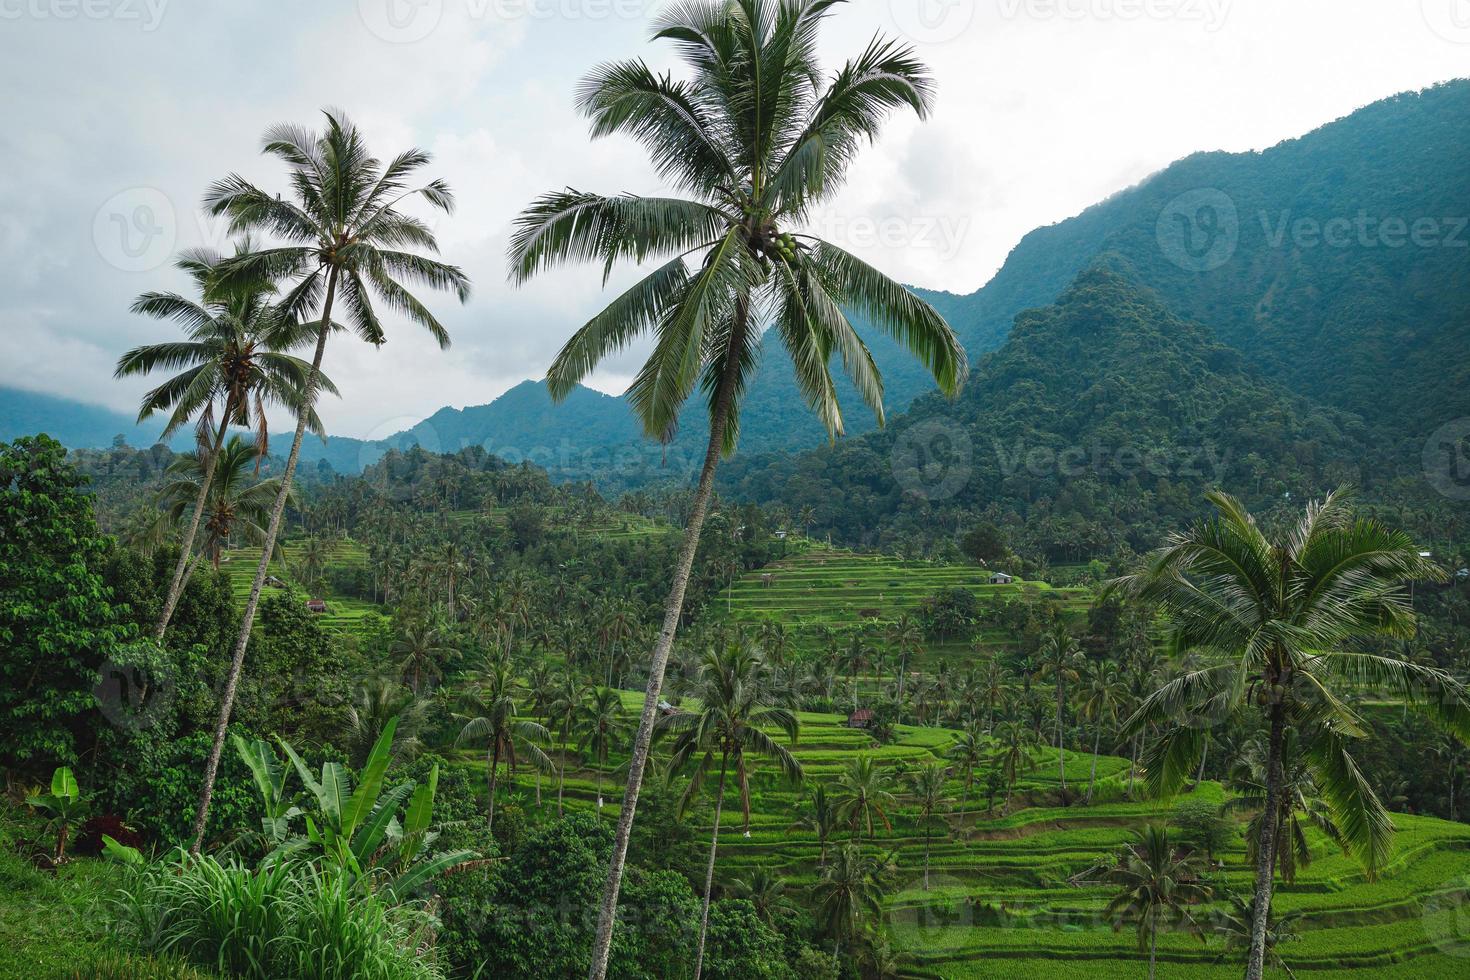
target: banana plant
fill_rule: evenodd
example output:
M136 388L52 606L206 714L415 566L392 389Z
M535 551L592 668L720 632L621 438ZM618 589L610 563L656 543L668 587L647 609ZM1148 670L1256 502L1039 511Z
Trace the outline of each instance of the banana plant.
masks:
M398 718L389 720L357 776L355 788L352 772L342 763L326 762L317 777L288 742L277 739L317 806L312 810L283 815L287 824L297 813L304 818L306 835L282 840L267 862L306 852L317 852L323 861L367 887L379 887L392 899L404 898L438 874L479 858L475 852L464 850L433 854L429 851L439 835L430 829L439 769L435 765L424 784L409 781L387 790L383 789Z
M83 796L71 769L63 765L53 772L49 794L32 793L27 796L26 802L29 806L47 812L51 817L47 827L54 827L56 832L54 860L59 865L65 858L65 851L72 827L86 811L88 804L87 798Z
M290 773L281 763L268 742L261 739L248 742L235 733L232 737L237 754L249 769L262 800L263 812L261 819L263 833L270 843L278 846L288 839L290 821L303 812L293 804L284 790Z

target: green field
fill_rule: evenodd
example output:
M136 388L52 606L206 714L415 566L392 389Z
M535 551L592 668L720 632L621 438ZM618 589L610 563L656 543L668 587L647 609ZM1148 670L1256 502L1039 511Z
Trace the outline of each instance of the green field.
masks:
M1072 883L1072 879L1112 858L1132 830L1151 820L1166 820L1175 803L1130 802L1125 799L1126 759L1100 759L1098 796L1093 806L1029 805L1031 800L1044 802L1057 790L1056 752L1046 749L1019 785L1016 809L986 816L983 789L978 786L962 820L956 804L934 827L929 890L922 883L923 832L906 800L891 814L892 832L880 832L870 850L897 854L899 873L887 896L882 926L895 945L909 955L909 975L934 978L1049 978L1084 969L1093 978L1140 977L1146 970L1132 930L1116 932L1101 914L1111 894L1105 886ZM1303 912L1302 939L1282 951L1297 973L1391 979L1470 974L1470 826L1423 817L1398 816L1397 855L1376 881L1369 881L1358 864L1320 837L1313 838L1314 860L1291 885L1279 888L1278 910ZM757 764L752 782L753 811L749 838L740 833L738 810L727 800L717 878L727 881L760 866L787 877L796 896L818 874L818 844L812 833L789 829L801 811L801 793L776 780L770 768ZM955 734L944 729L903 727L895 744L875 748L864 733L847 729L843 716L804 713L797 751L809 780L833 781L845 762L867 751L892 773L941 759ZM1222 944L1171 933L1160 938L1160 977L1231 978L1241 974L1238 962L1216 963ZM1212 879L1218 887L1247 892L1252 875L1239 837ZM594 808L594 772L584 766L568 772L567 794L572 807ZM613 759L604 775L604 819L616 818L621 759ZM1069 784L1086 779L1090 756L1068 751ZM531 776L523 770L516 785L526 807L535 807ZM456 759L483 781L483 759L468 751ZM710 809L691 815L699 839L708 840ZM1193 791L1212 800L1224 799L1220 786L1209 782ZM545 806L554 806L554 778L542 777ZM624 695L630 713L641 708L642 694ZM949 787L957 802L964 788L957 774Z
M364 600L326 595L327 611L316 618L324 628L337 632L348 632L354 630L366 614L383 611L383 607ZM226 552L227 560L220 566L230 579L232 591L237 604L242 607L248 596L260 557L260 548L243 548ZM332 539L329 544L329 567L361 568L367 564L367 553L360 544L350 539ZM287 582L293 582L291 572L302 540L293 538L282 546L286 567L279 561L272 564L271 574ZM279 591L279 587L267 584L264 595Z

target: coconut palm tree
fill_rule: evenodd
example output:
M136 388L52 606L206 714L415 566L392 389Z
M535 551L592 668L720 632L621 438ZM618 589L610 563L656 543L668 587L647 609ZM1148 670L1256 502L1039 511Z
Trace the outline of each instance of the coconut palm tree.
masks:
M229 217L231 233L263 232L282 244L251 251L219 264L219 287L228 291L263 280L287 283L276 309L282 320L314 328L316 345L301 392L301 410L267 532L267 541L248 596L225 685L194 824L192 852L197 853L203 837L219 761L252 628L310 415L309 411L322 387L321 367L329 333L348 328L364 341L380 347L387 338L374 303L376 298L394 312L424 327L445 348L450 342L444 327L404 283L453 291L462 303L469 298L469 280L460 269L409 249L436 254L437 244L431 228L399 208L410 198L449 214L454 196L440 179L414 188L408 182L430 159L419 149L404 151L385 164L370 154L358 129L342 113L328 110L322 134L289 125L274 127L265 134L263 150L288 166L291 197L270 193L235 173L209 187L204 204L212 215ZM332 317L345 311L345 325Z
M1094 725L1094 748L1087 790L1084 803L1090 806L1093 796L1102 734L1107 725L1116 723L1120 704L1126 692L1115 666L1105 660L1088 663L1084 671L1079 714Z
M1294 883L1298 869L1311 865L1312 851L1305 829L1310 825L1341 847L1344 843L1342 832L1334 821L1331 809L1318 791L1308 757L1295 730L1288 730L1282 749L1282 775L1274 818L1275 836L1273 847L1277 876L1286 884ZM1266 815L1266 762L1262 746L1254 740L1239 756L1232 767L1227 782L1232 795L1221 807L1222 812L1233 816L1249 814L1246 830L1247 860L1253 863L1259 858Z
M582 702L578 722L580 736L576 751L590 751L597 764L595 772L595 788L598 810L603 806L602 785L603 773L612 747L622 744L628 729L627 714L618 692L611 688L601 686Z
M169 479L159 491L160 522L176 525L187 511L198 511L199 490L205 487L205 504L201 513L204 538L180 585L185 587L199 562L207 560L218 569L225 547L238 538L262 546L266 538L264 525L280 485L280 479L253 480L252 476L258 455L254 443L233 435L208 458L196 452L183 453L169 465L166 475ZM275 558L281 558L278 548Z
M1252 905L1257 911L1270 910L1287 729L1297 728L1314 778L1347 845L1372 873L1382 866L1391 849L1392 819L1351 757L1350 741L1367 733L1368 725L1345 701L1353 692L1385 693L1428 715L1462 739L1470 735L1470 711L1463 687L1445 672L1388 655L1351 650L1352 641L1371 636L1412 636L1416 625L1406 586L1415 581L1443 578L1407 535L1354 516L1341 491L1309 507L1294 528L1272 540L1237 500L1222 493L1208 495L1218 514L1171 538L1137 573L1112 582L1108 588L1156 604L1172 625L1171 648L1198 653L1203 665L1173 678L1147 697L1124 726L1130 735L1154 724L1161 728L1144 767L1153 792L1172 794L1193 771L1202 750L1206 724L1179 724L1179 719L1223 722L1253 714L1265 717L1267 744L1264 814ZM1266 915L1256 916L1247 980L1261 978L1265 953Z
M863 754L851 759L838 779L839 804L838 809L839 819L850 827L854 840L862 830L871 841L875 835L875 817L885 828L892 829L887 814L896 805L896 799L889 787L888 779L870 755Z
M859 672L872 663L876 653L875 649L865 641L861 633L855 631L846 646L841 648L840 655L842 664L849 674L853 712L857 711L859 706L857 677Z
M305 424L316 434L326 434L314 407L303 397L310 364L286 352L310 338L310 329L280 316L270 302L275 289L265 278L242 282L230 289L220 288L218 270L224 259L208 249L185 251L175 265L191 279L200 298L194 299L172 292L147 292L137 298L131 312L176 322L186 331L187 340L137 346L120 357L114 375L119 378L150 374L161 369L179 372L144 395L138 416L140 422L162 411L170 414L160 439L166 441L191 419L195 420L200 463L191 516L180 541L181 551L153 635L161 640L171 620L191 568L194 542L200 528L219 454L231 425L256 430L255 451L262 457L268 451L267 404L304 413ZM336 387L323 376L317 386L335 395ZM252 245L245 239L239 247L248 252Z
M778 913L789 912L792 907L786 895L787 880L766 868L756 868L744 877L733 879L730 884L733 894L738 898L750 902L759 918L774 928L778 928L777 921Z
M563 815L563 803L567 757L570 753L577 720L586 699L586 691L572 670L568 669L558 676L554 698L548 707L548 717L556 719L558 740L561 746L558 770L557 803L558 816Z
M909 613L904 613L888 629L888 640L899 652L899 664L897 698L899 709L899 722L902 723L902 711L904 703L905 684L910 656L922 651L923 633L918 624Z
M502 659L494 659L474 677L470 690L464 696L465 711L454 715L464 723L455 741L456 746L471 742L483 742L486 747L489 795L487 830L493 832L498 769L502 758L506 760L509 778L513 780L519 753L542 771L550 768L550 761L540 746L549 741L549 733L543 725L520 716L518 681L509 663Z
M828 797L824 783L818 783L809 791L810 811L802 813L789 829L795 830L807 830L816 834L819 847L819 868L826 868L828 843L832 834L842 822L839 806Z
M1134 841L1123 848L1116 867L1109 870L1105 879L1119 890L1106 909L1117 931L1130 922L1136 926L1140 950L1147 949L1149 953L1149 980L1154 979L1158 933L1165 928L1179 928L1203 939L1202 929L1189 912L1190 907L1208 900L1212 889L1198 882L1199 864L1194 856L1175 847L1165 826L1152 825L1136 833Z
M404 627L401 636L391 645L390 652L400 658L399 669L402 675L408 679L413 692L419 693L423 692L425 679L432 682L441 678L443 674L441 663L443 657L453 652L453 648L445 644L438 629L427 623L415 623Z
M929 871L932 834L932 822L937 813L949 800L946 787L949 776L949 770L937 763L926 763L910 776L909 789L917 810L920 823L924 828L925 845L924 858L923 889L929 890Z
M1038 740L1033 730L1020 721L1008 720L996 725L993 734L997 747L995 760L1004 778L1006 790L1004 804L1008 810L1018 778L1035 764L1035 750Z
M880 863L865 856L857 844L849 843L838 850L812 889L812 900L818 921L834 942L834 956L840 955L843 942L852 943L861 934L867 917L881 915L884 892L883 882L884 870Z
M797 517L797 522L802 528L803 538L809 539L809 531L810 525L816 522L817 518L816 510L809 505L805 505L799 511Z
M787 780L799 782L803 769L792 753L766 732L774 728L795 743L800 727L795 713L778 705L767 683L766 666L755 648L738 640L721 649L709 650L702 661L696 695L700 709L696 712L681 711L661 718L659 730L673 734L670 773L690 771L691 779L680 800L679 813L682 817L701 791L711 770L717 773L714 815L693 977L698 980L701 975L727 773L734 771L747 836L749 832L750 808L748 753L774 760Z
M572 190L544 195L522 213L510 250L511 276L522 282L551 267L573 261L595 261L606 271L620 260L659 260L658 267L575 333L547 373L552 394L564 398L606 356L645 332L654 336L653 352L627 392L647 435L668 440L696 384L703 388L709 416L709 438L660 632L651 657L647 693L635 743L590 973L592 980L605 976L618 889L666 668L720 457L737 446L739 406L757 364L762 329L788 350L803 397L834 437L844 426L829 368L836 354L866 402L882 422L882 378L843 310L859 310L918 357L947 395L956 393L967 371L964 354L949 325L928 304L847 252L800 229L816 208L833 197L861 145L876 136L890 113L906 108L926 117L933 97L930 77L908 48L880 39L826 80L816 59L817 33L836 0L691 0L671 6L656 26L655 39L673 42L689 77L657 74L642 61L612 62L599 67L583 82L578 106L592 121L593 136L628 135L646 145L658 175L685 197L604 196Z
M1215 962L1220 963L1233 956L1248 955L1251 945L1252 927L1255 917L1252 902L1245 897L1230 894L1228 909L1219 914L1215 932L1224 939L1224 947ZM1281 969L1290 980L1296 980L1296 975L1280 954L1280 946L1302 939L1299 928L1305 914L1301 909L1279 916L1273 912L1267 917L1265 964L1274 969Z
M974 781L974 771L989 755L987 738L975 727L961 733L954 743L946 751L946 757L958 767L964 775L964 788L959 815L962 824Z
M392 743L392 759L397 762L408 762L422 750L421 735L428 725L431 702L391 677L377 676L364 680L354 692L347 710L347 723L343 736L343 746L354 769L362 767L390 721L398 719Z
M1053 678L1055 690L1055 743L1058 755L1060 787L1064 806L1067 801L1065 762L1065 750L1063 742L1064 709L1067 697L1067 684L1078 679L1080 670L1085 660L1075 640L1063 626L1058 625L1044 640L1039 655L1039 678Z

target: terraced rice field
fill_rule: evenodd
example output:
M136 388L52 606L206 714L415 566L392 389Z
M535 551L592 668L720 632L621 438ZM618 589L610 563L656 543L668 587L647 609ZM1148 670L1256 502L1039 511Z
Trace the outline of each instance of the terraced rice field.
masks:
M327 597L327 612L317 617L317 621L326 629L339 632L349 632L355 629L367 613L381 611L381 607L365 600L334 597ZM242 548L227 553L229 560L220 566L228 574L236 602L242 606L248 597L260 556L260 548ZM366 566L367 554L362 545L350 539L338 539L330 542L328 567L362 568ZM284 543L282 547L285 559L285 568L278 562L272 565L271 574L287 582L293 581L290 571L302 541L298 539ZM277 590L267 585L265 595Z
M893 852L900 870L886 897L882 926L896 947L908 953L908 976L952 980L1055 978L1085 972L1090 978L1141 978L1147 969L1131 928L1116 932L1102 914L1111 894L1106 886L1086 883L1086 872L1111 858L1137 826L1167 819L1175 802L1127 802L1125 759L1101 759L1095 805L1044 806L1057 785L1055 752L1046 751L1018 787L1017 807L1008 813L985 814L984 792L978 786L963 818L958 811L964 784L956 773L949 792L956 801L934 826L929 888L922 881L924 834L907 800L889 814L892 827L867 846L872 853ZM1360 866L1318 835L1313 837L1314 861L1279 892L1278 910L1303 912L1300 941L1283 946L1283 955L1299 977L1339 975L1371 980L1470 977L1470 825L1400 815L1396 857L1376 881L1368 881ZM811 832L790 829L802 810L801 795L756 763L750 835L741 834L738 811L723 822L718 878L727 881L759 866L786 875L798 900L818 872L819 843ZM895 777L923 763L941 760L955 733L935 728L901 728L896 743L878 748L861 732L849 730L841 716L804 713L797 753L810 781L832 782L848 760L867 752ZM1159 938L1160 979L1223 980L1242 975L1239 961L1217 962L1222 944L1172 932ZM1248 893L1251 874L1240 837L1220 857L1223 867L1211 878L1217 886ZM567 792L571 806L594 808L593 772L583 766L568 775ZM616 818L620 759L611 760L604 775L604 819ZM1086 776L1090 757L1068 751L1069 783ZM708 839L709 809L691 815L698 837ZM1218 784L1203 784L1193 794L1216 801L1224 798ZM516 791L533 807L529 774L521 772ZM468 753L460 758L482 782L484 762ZM630 712L641 706L641 693L624 695ZM545 803L554 806L554 788Z
M843 627L863 622L890 623L905 613L914 614L923 599L945 589L966 588L983 601L1001 601L1013 598L1051 598L1074 606L1089 600L1086 589L1055 589L1043 581L990 585L990 571L973 566L941 564L819 548L783 560L739 579L731 591L728 620L739 623L782 622L789 630L820 626Z

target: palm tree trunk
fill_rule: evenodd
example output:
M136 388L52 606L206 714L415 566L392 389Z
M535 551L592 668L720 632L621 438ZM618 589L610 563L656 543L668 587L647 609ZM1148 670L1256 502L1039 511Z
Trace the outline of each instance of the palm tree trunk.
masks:
M1156 965L1156 959L1157 937L1158 933L1157 926L1151 930L1150 952L1149 965L1149 980L1154 980Z
M589 980L605 980L621 879L644 771L648 759L664 675L682 613L684 598L713 490L713 481L723 447L724 434L731 410L745 338L748 308L742 304L737 310L723 376L716 396L707 450L666 607L663 623L652 655L643 709L629 764L629 772L600 912L589 976Z
M932 829L926 820L923 883L923 890L929 890L930 884L930 860L932 833Z
M557 812L559 819L563 814L563 801L567 750L565 729L563 733L562 745L560 749L560 763L558 769Z
M337 284L337 270L335 265L328 274L328 283L313 360L303 390L303 403L300 407L292 445L274 505L266 536L234 649L214 733L213 743L206 764L199 802L194 823L191 853L197 855L202 844L218 766L258 605L281 526L311 407L316 396Z
M1209 741L1208 733L1205 738L1200 761L1195 782L1198 784L1203 782L1208 755Z
M713 878L722 810L727 754L722 752L720 774L717 788L716 803L709 855L707 865L702 909L693 980L700 980L701 976L705 948Z
M205 466L190 523L180 544L181 551L154 634L155 641L162 640L183 591L189 570L192 548L199 529L229 421L231 406L228 399L223 408L222 417Z
M1263 974L1269 912L1271 904L1276 848L1278 809L1283 779L1282 754L1284 739L1284 708L1278 703L1271 706L1270 715L1271 724L1268 747L1266 793L1261 823L1254 890L1253 919L1251 926L1251 939L1246 980L1261 980Z
M497 742L495 748L487 756L487 761L489 765L488 781L489 793L487 832L493 834L493 824L495 812L495 802L496 794L499 751Z
M901 725L903 721L904 695L906 674L907 652L901 650L898 683L898 720Z
M1063 711L1064 689L1059 681L1057 688L1056 735L1056 743L1059 759L1060 784L1063 804L1066 805L1065 753L1063 747L1062 729L1063 723Z
M1094 751L1092 760L1087 792L1085 798L1085 804L1090 805L1092 801L1099 753L1100 749L1101 729L1100 723L1095 734Z

